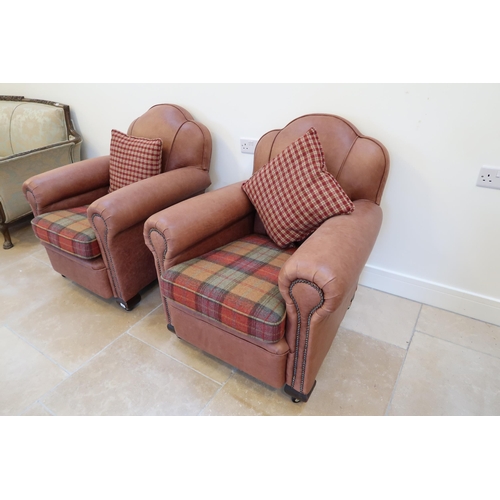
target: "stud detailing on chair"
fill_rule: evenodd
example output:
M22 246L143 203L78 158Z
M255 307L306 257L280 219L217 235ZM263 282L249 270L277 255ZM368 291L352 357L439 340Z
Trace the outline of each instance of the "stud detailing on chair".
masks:
M293 367L293 374L291 386L293 387L295 384L297 373L299 358L299 353L301 322L301 315L300 308L293 294L293 289L297 284L302 283L309 285L318 292L320 299L319 303L308 313L307 324L305 333L302 363L300 370L301 377L299 393L303 394L304 380L306 367L311 319L313 315L324 303L324 295L322 290L314 283L307 280L300 279L295 281L290 285L289 290L290 296L295 306L297 314L297 326L295 348L295 353Z

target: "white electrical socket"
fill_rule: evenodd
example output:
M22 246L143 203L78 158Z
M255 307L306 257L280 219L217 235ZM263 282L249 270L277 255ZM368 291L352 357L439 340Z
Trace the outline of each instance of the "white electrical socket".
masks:
M487 165L483 165L483 166L480 170L478 178L476 184L477 186L496 189L500 189L500 167L496 167Z
M255 148L258 141L255 139L241 138L240 141L240 145L241 153L252 154L254 154Z

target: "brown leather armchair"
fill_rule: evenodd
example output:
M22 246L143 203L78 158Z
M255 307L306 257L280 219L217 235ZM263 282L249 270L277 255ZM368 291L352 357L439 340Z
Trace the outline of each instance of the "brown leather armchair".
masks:
M189 112L179 106L168 104L159 104L151 108L131 124L127 132L129 136L152 139L162 138L161 173L109 192L110 176L110 156L89 159L61 167L30 178L23 184L23 191L35 215L60 213L64 210L86 207L87 216L85 222L95 234L100 255L93 258L83 258L47 241L41 241L47 252L54 270L94 293L106 299L113 298L126 310L131 310L140 300L139 291L156 279L155 265L152 256L144 242L142 225L149 216L184 199L203 193L210 184L209 170L212 150L211 134L204 125L195 121Z
M168 328L179 337L271 386L284 389L294 402L307 401L315 385L315 379L355 293L359 277L375 242L381 225L382 213L379 205L389 171L389 156L385 147L377 140L364 136L349 122L339 117L325 114L313 114L297 118L282 129L268 132L258 141L254 158L254 173L312 127L316 130L323 148L328 171L334 175L355 206L353 213L329 218L297 248L281 250L273 248L258 215L239 182L180 203L150 217L144 227L144 237L155 258ZM172 274L192 270L187 279L206 279L207 262L220 264L230 260L229 247L238 255L239 246L250 242L256 245L268 245L274 253L274 262L281 262L275 282L277 305L283 309L283 334L272 342L257 338L248 330L228 326L227 317L238 315L238 306L221 314L213 303L202 309L200 297L195 293L186 300L179 300L176 288L169 285ZM264 266L254 268L264 274L269 270ZM223 295L225 283L221 283L217 294Z

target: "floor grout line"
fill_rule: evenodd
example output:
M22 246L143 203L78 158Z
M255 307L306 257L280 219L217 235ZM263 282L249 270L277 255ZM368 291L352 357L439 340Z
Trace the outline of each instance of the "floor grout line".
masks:
M223 382L219 382L189 365L169 354L165 352L153 345L152 345L146 341L135 336L131 333L125 332L126 333L133 338L141 342L155 350L175 361L197 373L219 385L223 386L227 381ZM204 351L199 351L202 352Z
M420 330L416 330L416 333L419 333L430 337L447 343L449 344L475 352L479 354L483 354L487 356L491 357L495 359L500 359L500 356L495 355L475 348L454 342L448 339L443 338Z
M75 370L71 371L53 359L47 354L20 334L6 323L1 325L17 337L43 356L49 361L65 372L67 376L61 381L39 396L36 400L32 402L19 413L20 416L27 411L32 406L38 402L40 404L50 413L55 416L55 414L51 409L40 401L55 391L61 384L70 379L97 356L102 352L113 344L133 327L156 310L162 305L160 304L155 307L144 316L134 323L126 330L121 333L113 340L93 355ZM43 264L45 263L35 258L37 260ZM32 257L31 255L26 257Z
M406 361L413 339L420 316L424 304L420 304L420 307L417 315L415 321L408 345L405 351L405 354L395 381L394 386L385 411L384 416L389 416L388 413L391 408L393 399L396 392L400 377L405 365Z
M62 370L69 376L71 376L72 372L71 372L63 366L53 359L39 348L33 344L17 332L11 327L6 324L5 323L4 327L21 340L23 341L42 355L48 360L53 363Z
M151 311L134 323L127 328L124 333L129 333L131 329L138 325L140 323L154 313L158 308L162 307L162 306L161 302L158 306L154 307Z
M36 258L36 253L38 253L39 252L35 252L29 256L34 259L48 267L48 268L52 269L52 266L48 263L37 257Z
M30 406L39 401L42 405L41 400L43 399L56 390L59 386L72 378L76 374L84 367L93 359L106 349L113 344L120 338L128 332L124 332L115 339L86 361L67 377L53 387L37 398L37 399L33 404L32 402ZM48 408L44 403L44 407L48 410L55 415L49 407ZM30 407L28 406L24 411L25 411Z
M80 370L86 366L94 359L105 350L107 349L120 339L122 337L127 334L127 331L124 331L108 344L93 355L75 370L71 375L72 376L79 372Z
M386 340L382 339L379 338L369 334L362 332L340 325L340 326L343 330L348 331L372 340L400 349L407 351L409 343L409 341L407 346L401 346Z
M201 415L204 411L219 393L231 379L235 376L236 370L237 369L233 369L229 377L228 378L219 388L212 396L206 404L200 411L197 415L197 416L201 416Z
M36 402L39 404L48 412L53 416L57 416L58 415L54 412L41 401L37 400Z
M44 408L51 416L57 416L57 414L56 414L41 401L40 402L41 397L32 403L21 411L18 416L26 416L25 414L29 409L37 404L38 404Z

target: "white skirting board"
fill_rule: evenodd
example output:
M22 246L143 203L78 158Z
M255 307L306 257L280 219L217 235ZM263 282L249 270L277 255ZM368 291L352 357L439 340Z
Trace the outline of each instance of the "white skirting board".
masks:
M434 283L403 275L371 266L366 266L361 274L359 283L364 286L412 300L496 325L500 326L500 301L495 299L475 294Z

